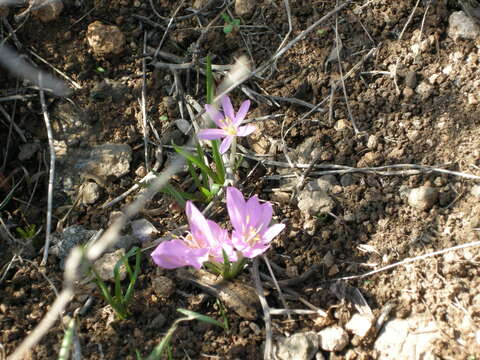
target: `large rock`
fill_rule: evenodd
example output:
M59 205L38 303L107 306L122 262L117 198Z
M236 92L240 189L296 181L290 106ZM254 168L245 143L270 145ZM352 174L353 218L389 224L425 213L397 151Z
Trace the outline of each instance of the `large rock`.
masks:
M468 39L473 40L477 38L480 33L480 29L479 25L462 11L458 11L452 13L449 18L448 36L454 40L463 39Z
M375 341L374 348L379 354L378 360L407 360L434 359L437 357L431 352L434 347L434 341L440 337L440 332L434 322L426 318L415 317L406 319L395 319L388 322L386 324Z

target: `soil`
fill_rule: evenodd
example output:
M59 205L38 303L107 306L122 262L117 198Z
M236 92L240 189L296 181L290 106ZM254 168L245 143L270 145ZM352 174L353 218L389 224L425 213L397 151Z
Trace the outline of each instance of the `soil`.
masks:
M356 311L353 303L341 300L329 289L335 278L357 275L409 258L479 240L480 200L470 192L475 180L427 170L390 173L359 171L347 174L333 173L337 182L329 192L335 203L332 213L311 219L299 210L294 199L290 203L291 183L277 175L303 174L306 169L290 169L285 157L311 137L318 154L317 165L335 164L357 168L398 164L429 165L480 176L479 43L473 40L453 40L447 36L449 14L460 9L456 2L422 1L414 11L415 0L356 1L338 15L338 34L341 39L342 75L339 71L335 48L335 16L329 19L287 51L269 71L245 84L261 95L253 96L249 118L281 114L257 123L259 133L239 143L259 156L260 161L248 159L242 165L239 186L242 191L273 202L276 219L285 223L287 228L273 243L267 257L283 271L276 274L282 280L315 269L312 275L287 286L299 296L287 300L290 309L305 308L305 302L327 312L328 317L300 315L272 317L274 336L321 329L334 323L343 327ZM135 199L132 195L112 208L101 209L99 204L115 198L140 179L144 160L141 107L143 31L148 31L146 112L159 135L170 131L169 121L181 117L168 92L174 80L172 71L149 65L172 13L179 17L192 14L193 1L153 1L161 19L154 13L148 0L87 0L78 2L68 1L59 17L45 24L32 16L17 25L12 17L23 9L13 7L8 18L16 30L14 36L4 23L0 36L50 73L53 69L31 56L30 49L81 86L67 98L47 96L49 112L70 101L81 111L88 130L81 141L88 145L109 143L128 144L134 149L130 173L107 184L108 190L96 205L76 207L64 225L82 225L93 230L106 227L111 213ZM27 160L18 160L20 140L14 131L7 143L9 128L2 116L0 145L4 159L8 143L8 157L0 175L2 201L25 173L30 180L21 184L1 212L2 221L16 237L15 228L34 224L42 231L27 246L2 240L0 284L0 342L7 355L12 353L51 307L63 278L59 260L52 254L45 268L39 268L46 216L48 145L38 94L33 87L0 69L0 98L17 94L34 96L0 103L7 114L12 114L30 143L40 141L40 150ZM347 281L361 292L376 317L393 301L392 319L422 314L438 323L441 335L431 351L441 359L466 359L480 356L479 248L472 248L423 259L366 277ZM66 310L69 315L92 294L95 302L79 321L78 333L83 356L89 359L134 359L136 349L146 356L180 315L175 309L185 308L222 320L217 300L170 271L157 268L145 251L128 320L116 320L97 289L89 287L79 291ZM283 2L259 1L252 15L241 17L241 27L225 36L222 19L215 21L200 46L200 58L211 53L214 64L232 64L239 55L246 54L255 68L273 56L289 29ZM201 322L182 322L172 339L171 350L174 359L261 359L266 327L261 315L251 321L227 309L230 332ZM201 32L222 10L214 7L201 16L174 22L163 42L162 50L189 60ZM118 26L126 38L122 53L111 56L94 54L86 39L87 27L95 21ZM292 39L335 6L335 1L291 1ZM158 195L147 208L162 210L143 215L165 236L186 220L166 196ZM64 325L59 321L29 353L27 359L56 359L64 333ZM427 185L438 190L438 201L430 208L421 211L411 206L401 191ZM356 340L339 353L324 353L325 358L378 358L372 340ZM195 70L178 72L186 93L204 104L204 79ZM105 78L122 84L125 90L116 96L98 91ZM173 280L174 290L161 297L154 285L159 275ZM265 296L271 308L283 308L276 289L268 288ZM319 111L306 115L310 109L289 99L318 104L326 99ZM247 95L237 88L230 94L237 108ZM269 164L265 159L284 162L286 169ZM348 106L339 80L344 75ZM334 83L338 87L332 102L328 99ZM54 212L54 227L65 213ZM311 179L328 174L314 170ZM413 10L408 27L398 39ZM62 126L53 124L58 136ZM246 272L241 281L251 282ZM296 159L309 164L313 159ZM263 264L260 272L269 273Z

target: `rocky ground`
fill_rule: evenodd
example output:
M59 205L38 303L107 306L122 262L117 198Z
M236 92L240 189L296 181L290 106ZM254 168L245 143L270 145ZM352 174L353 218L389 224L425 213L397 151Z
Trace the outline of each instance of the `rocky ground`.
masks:
M262 359L269 335L273 336L274 359L475 359L480 357L480 297L479 293L480 165L480 28L475 19L466 15L457 1L355 0L316 26L289 47L289 42L335 8L335 1L290 1L247 1L89 0L79 1L56 0L41 10L18 1L0 8L0 40L22 56L0 70L1 167L0 172L0 271L0 359L13 353L44 317L62 288L65 259L71 249L107 228L145 189L137 184L147 175L143 120L148 119L148 165L161 174L172 158L171 143L184 144L188 104L205 104L204 61L211 54L219 85L226 68L244 54L255 71L283 49L287 49L273 64L230 93L236 108L248 97L253 103L247 118L259 128L251 137L242 139L238 150L246 156L239 170L238 188L274 203L275 220L286 224L286 229L273 243L267 255L281 291L272 283L266 263L260 258L260 272L270 321L256 299L245 301L254 286L248 270L232 284L209 292L204 285L214 281L202 272L162 270L154 265L149 255L153 245L187 222L180 207L167 195L158 194L124 228L118 243L94 265L109 282L112 265L135 244L143 248L140 273L128 319L119 321L94 284L83 280L61 317L35 347L28 351L25 359L56 359L68 320L78 308L75 353L89 359L134 359L136 350L146 357L179 316L177 308L186 308L229 323L229 331L198 321L182 322L172 338L171 352L174 359ZM52 248L46 265L41 264L46 229L49 157L49 146L36 75L16 77L12 72L21 72L22 60L63 81L70 91L54 82L44 101L52 126L56 159L53 199ZM172 182L188 191L188 172L182 171L172 177ZM221 201L213 206L212 219L226 221ZM222 13L241 21L229 29ZM241 305L227 295L238 292Z

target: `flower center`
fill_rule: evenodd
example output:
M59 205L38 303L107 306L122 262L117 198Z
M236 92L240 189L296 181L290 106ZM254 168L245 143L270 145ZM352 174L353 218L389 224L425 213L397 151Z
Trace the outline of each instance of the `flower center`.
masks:
M195 238L191 233L188 233L183 239L186 244L191 248L197 249L202 248L206 247L202 245L202 240L200 239Z
M233 123L232 119L230 119L227 115L223 120L223 128L226 133L231 136L236 136L237 134L237 130L234 124Z
M259 233L259 229L254 228L253 226L249 226L249 227L245 235L246 242L251 246L257 243L261 240L261 237Z

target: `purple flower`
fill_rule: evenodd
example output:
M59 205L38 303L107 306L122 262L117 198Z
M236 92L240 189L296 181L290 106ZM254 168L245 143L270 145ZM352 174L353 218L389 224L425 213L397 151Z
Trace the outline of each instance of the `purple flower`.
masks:
M232 237L232 242L236 249L242 253L246 258L253 258L265 252L268 248L272 239L280 233L284 228L285 224L277 224L270 226L273 211L270 203L260 204L258 197L254 196L246 201L240 191L233 187L228 187L226 196L227 208L233 228Z
M151 254L153 260L158 266L169 269L185 266L191 266L199 270L204 262L209 261L223 262L223 249L231 261L237 261L237 256L227 232L214 222L206 219L200 211L195 206L192 202L188 201L186 205L186 211L188 222L190 227L190 231L185 237L162 242Z
M250 102L248 99L242 103L236 115L229 97L226 95L222 97L221 102L224 114L216 109L216 108L208 104L204 107L218 128L214 129L203 129L199 131L198 136L200 139L209 140L224 138L219 149L221 154L223 154L227 151L235 137L239 136L243 137L248 135L255 131L256 127L252 125L240 126L246 115L250 106Z

